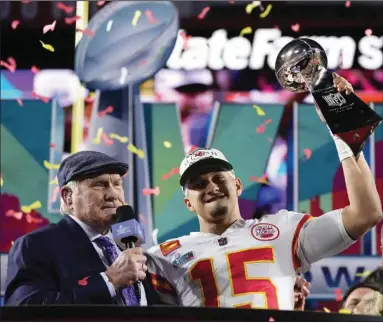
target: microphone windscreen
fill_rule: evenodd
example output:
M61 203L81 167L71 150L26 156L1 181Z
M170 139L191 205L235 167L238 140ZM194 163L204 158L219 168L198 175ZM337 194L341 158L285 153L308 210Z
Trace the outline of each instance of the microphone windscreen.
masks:
M118 207L116 210L116 223L118 223L135 219L135 216L133 208L129 205L125 205Z

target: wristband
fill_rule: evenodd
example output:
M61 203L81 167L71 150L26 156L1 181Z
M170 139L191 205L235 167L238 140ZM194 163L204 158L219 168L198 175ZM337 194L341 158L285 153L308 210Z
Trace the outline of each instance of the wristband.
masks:
M332 134L331 129L327 126L334 141L338 154L340 161L341 162L346 159L354 156L354 155L351 149L341 138L336 135Z

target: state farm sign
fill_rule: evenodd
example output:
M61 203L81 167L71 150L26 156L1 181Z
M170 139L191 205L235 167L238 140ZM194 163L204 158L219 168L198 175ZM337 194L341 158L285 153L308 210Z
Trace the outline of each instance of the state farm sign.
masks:
M282 36L281 30L272 28L274 29L257 29L254 33L253 41L252 43L246 38L238 36L228 39L226 30L222 29L214 31L212 35L209 39L202 37L192 37L187 40L187 46L185 46L185 39L180 34L186 31L180 30L175 47L167 63L167 67L171 69L183 69L188 70L208 68L215 70L226 68L233 70L240 70L248 68L256 70L263 69L266 65L273 70L274 68L276 57L282 47L292 40L294 37ZM334 69L338 68L347 69L352 68L355 62L362 68L372 70L383 67L383 37L372 35L370 36L365 36L358 41L348 36L337 37L335 36L306 36L320 43L327 53L328 59L328 69Z

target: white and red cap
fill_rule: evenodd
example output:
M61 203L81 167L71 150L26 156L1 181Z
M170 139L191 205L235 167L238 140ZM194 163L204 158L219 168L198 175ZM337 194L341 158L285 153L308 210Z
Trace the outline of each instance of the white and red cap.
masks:
M229 162L222 152L216 149L210 148L201 148L195 150L184 158L180 165L180 185L183 187L188 179L192 176L205 172L222 170L227 171L231 171L234 176L233 167Z

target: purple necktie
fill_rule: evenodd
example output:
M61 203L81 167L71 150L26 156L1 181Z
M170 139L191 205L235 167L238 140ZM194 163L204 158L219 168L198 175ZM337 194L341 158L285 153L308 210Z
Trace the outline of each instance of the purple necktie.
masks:
M118 256L116 247L111 240L111 239L105 236L101 236L94 240L105 252L105 255L110 265L116 260ZM134 286L133 285L128 287L121 290L126 305L131 306L139 306L139 301L137 295L136 295Z

